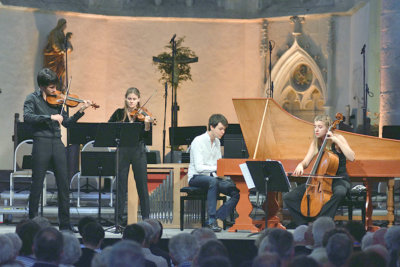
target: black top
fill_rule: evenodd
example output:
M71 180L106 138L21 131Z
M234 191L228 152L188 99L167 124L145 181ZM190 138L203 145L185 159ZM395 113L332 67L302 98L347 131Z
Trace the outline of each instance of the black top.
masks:
M333 143L331 148L332 152L336 154L339 158L339 162L338 169L336 173L337 176L343 176L343 180L344 179L350 182L346 167L346 157L342 152L338 152L334 143Z
M125 120L123 120L125 112L124 108L118 108L111 116L108 122L130 122L128 116L126 116ZM151 130L150 131L146 131L144 130L145 126L144 122L138 122L142 124L142 130L140 134L139 133L139 138L142 142L145 139ZM137 122L139 121L134 121Z
M48 104L43 98L41 90L36 90L35 92L28 95L24 103L24 121L32 125L33 133L33 137L47 137L51 138L54 137L61 138L61 132L59 123L57 121L51 120L51 115L60 114L62 106L53 107ZM64 111L63 114L63 120L62 125L67 128L76 122L80 118L85 114L79 111L69 118Z

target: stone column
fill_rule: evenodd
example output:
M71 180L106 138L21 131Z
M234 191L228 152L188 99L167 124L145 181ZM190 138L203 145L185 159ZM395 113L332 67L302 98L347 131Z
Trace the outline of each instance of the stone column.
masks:
M381 10L381 51L380 55L381 63L381 81L380 104L380 133L383 126L390 125L400 125L400 0L381 0L382 7Z

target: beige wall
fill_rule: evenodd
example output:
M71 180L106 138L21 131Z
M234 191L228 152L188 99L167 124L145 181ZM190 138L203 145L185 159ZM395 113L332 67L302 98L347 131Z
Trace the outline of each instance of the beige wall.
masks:
M69 76L72 76L71 92L84 99L91 99L101 106L99 110L88 110L81 121L88 122L106 122L114 110L123 105L123 98L126 88L133 86L138 87L142 93L142 99L147 99L156 88L158 90L147 106L160 123L154 127L152 149L162 150L162 132L164 104L164 86L158 82L160 75L152 64L152 57L162 52L175 32L178 37L186 36L185 46L190 47L199 56L199 62L192 64L193 82L185 82L178 90L179 126L205 125L210 114L219 112L225 114L230 122L237 122L231 99L235 97L262 97L261 60L259 53L260 33L260 20L144 18L116 17L71 13L53 13L30 9L0 6L0 87L3 91L0 95L0 103L2 114L0 121L0 169L12 169L12 141L14 112L22 113L24 99L36 86L35 77L42 64L42 50L46 43L47 35L61 17L67 19L67 31L73 32L72 43L74 50L69 57ZM167 128L170 124L170 90L167 112Z

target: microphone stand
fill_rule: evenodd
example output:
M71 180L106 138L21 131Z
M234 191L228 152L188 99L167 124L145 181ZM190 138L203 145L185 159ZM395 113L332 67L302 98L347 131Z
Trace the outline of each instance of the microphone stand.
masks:
M171 163L175 162L174 161L174 141L175 127L177 127L177 104L175 82L175 72L174 74L175 66L176 47L176 43L175 39L176 35L175 33L170 41L172 49L172 77L171 81L172 85L172 94L171 99L172 103L171 118L171 127L172 125L170 142L171 144Z
M368 96L373 97L373 93L371 93L370 94L368 85L366 82L366 76L365 74L366 70L365 57L365 53L366 45L364 44L361 50L361 54L363 58L363 108L362 106L363 114L363 134L367 135L368 133L369 135L369 124L367 116L368 98Z
M269 91L268 93L270 98L273 98L273 85L274 87L273 83L272 78L271 72L272 74L272 52L273 48L272 43L273 42L269 41L269 72L270 78Z
M165 163L165 150L166 132L166 119L167 105L168 87L167 82L165 82L165 92L164 99L165 97L164 117L163 134L163 161L161 162Z

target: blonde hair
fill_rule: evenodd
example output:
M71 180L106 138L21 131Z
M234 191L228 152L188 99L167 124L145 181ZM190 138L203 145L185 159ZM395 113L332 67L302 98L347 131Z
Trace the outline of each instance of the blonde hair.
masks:
M125 94L124 105L124 116L122 120L123 121L125 121L126 118L128 113L129 113L129 107L126 100L129 95L133 93L134 94L139 98L140 98L140 92L137 88L133 87L129 88L128 88ZM140 107L140 103L138 103L137 106L138 109Z
M314 119L314 123L318 121L322 121L327 128L328 129L333 124L332 120L329 116L325 115L317 115ZM314 132L314 144L316 144L315 149L315 151L317 154L322 144L322 140L317 138ZM331 140L328 140L325 149L327 150L331 150L332 142Z

